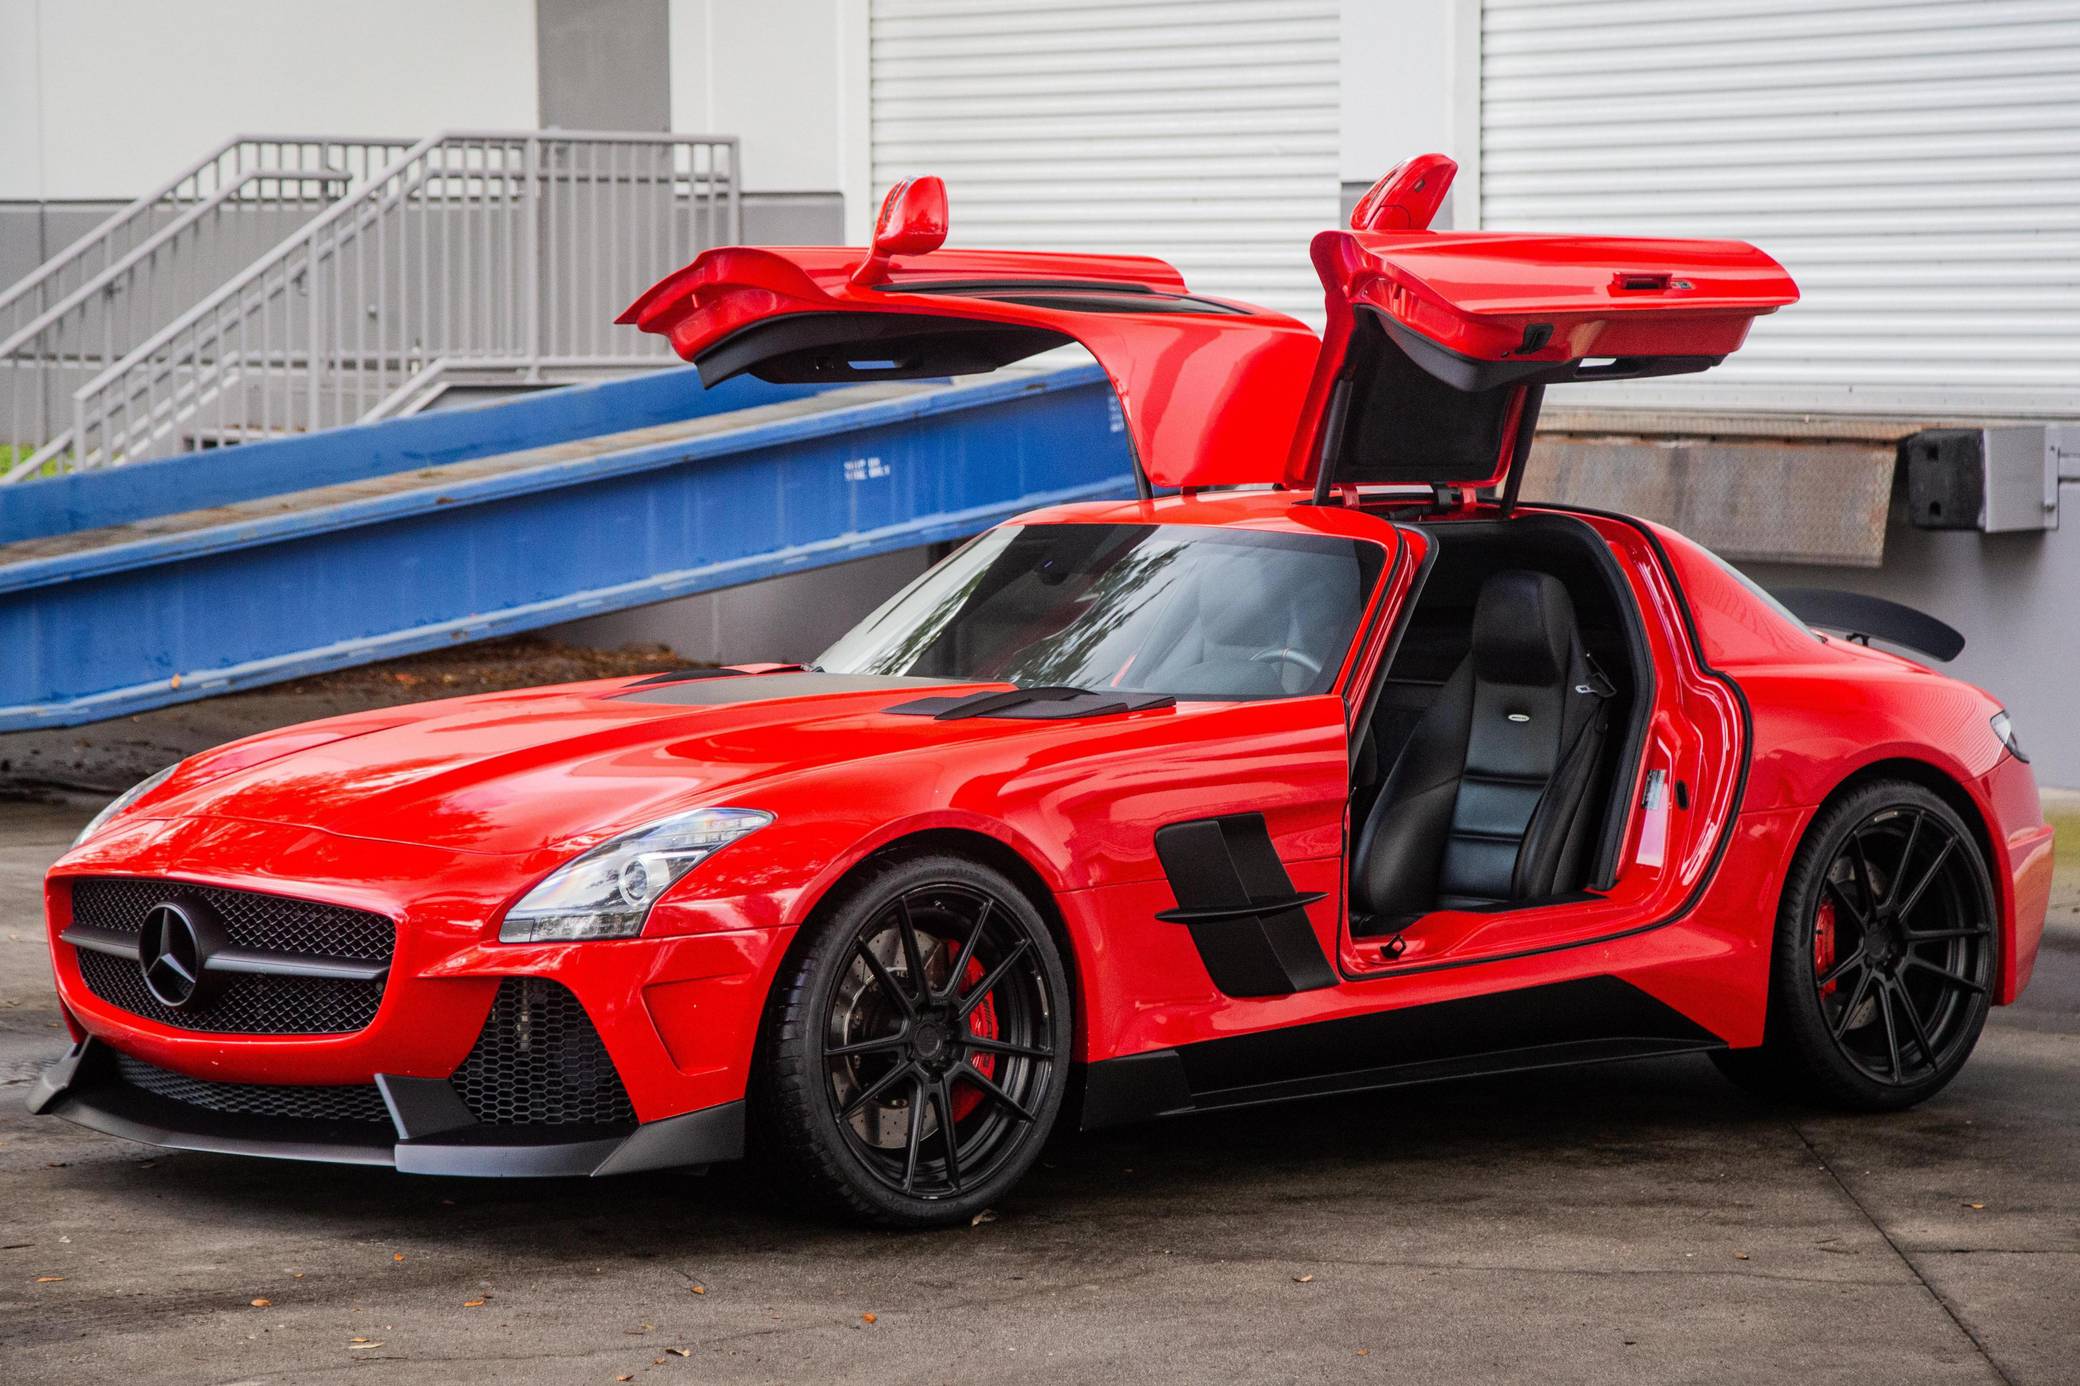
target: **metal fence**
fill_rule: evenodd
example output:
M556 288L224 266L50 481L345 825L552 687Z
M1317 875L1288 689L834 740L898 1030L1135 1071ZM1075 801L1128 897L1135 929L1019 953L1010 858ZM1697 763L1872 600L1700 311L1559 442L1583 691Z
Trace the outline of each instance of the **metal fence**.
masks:
M614 326L612 318L641 288L705 248L741 238L737 141L726 137L556 132L449 132L404 148L235 275L71 390L66 417L0 479L16 480L50 468L95 468L283 433L313 430L410 412L464 374L522 381L547 379L561 370L633 367L671 360L667 343ZM211 190L253 185L233 177Z

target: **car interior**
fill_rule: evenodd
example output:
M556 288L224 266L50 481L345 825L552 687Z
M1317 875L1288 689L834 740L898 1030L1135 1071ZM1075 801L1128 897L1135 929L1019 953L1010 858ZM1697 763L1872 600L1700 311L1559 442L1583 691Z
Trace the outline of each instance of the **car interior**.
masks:
M1502 910L1562 900L1612 878L1626 794L1651 698L1651 675L1636 610L1606 547L1587 526L1563 516L1525 516L1502 522L1451 522L1425 526L1437 549L1378 688L1353 765L1351 915L1355 937L1397 936L1421 915L1437 910Z

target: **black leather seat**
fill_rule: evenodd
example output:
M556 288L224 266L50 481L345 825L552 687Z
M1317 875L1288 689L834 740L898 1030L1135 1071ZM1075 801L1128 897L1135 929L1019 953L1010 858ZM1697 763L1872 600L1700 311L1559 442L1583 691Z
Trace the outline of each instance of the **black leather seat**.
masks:
M1355 844L1351 907L1362 932L1386 932L1427 911L1550 899L1580 887L1598 815L1594 810L1612 690L1584 654L1569 593L1556 577L1527 570L1507 570L1488 576L1479 591L1469 652L1418 722L1388 773Z

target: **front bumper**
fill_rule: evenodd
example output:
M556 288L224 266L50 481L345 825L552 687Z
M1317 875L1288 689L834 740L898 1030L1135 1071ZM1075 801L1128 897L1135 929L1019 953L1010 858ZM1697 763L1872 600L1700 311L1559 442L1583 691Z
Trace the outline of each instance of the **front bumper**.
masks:
M649 1122L604 1126L492 1126L475 1121L446 1080L375 1075L388 1123L327 1120L218 1111L171 1099L123 1080L108 1044L89 1036L48 1067L30 1091L29 1109L126 1139L168 1148L273 1158L390 1167L409 1173L487 1177L594 1176L705 1164L742 1157L744 1146L744 1105L740 1100Z
M631 1120L653 1122L742 1100L767 991L792 935L767 897L699 896L638 938L550 944L502 944L495 939L496 918L516 892L548 869L543 862L347 838L295 827L227 820L176 818L112 830L63 862L46 883L46 908L57 992L77 1036L94 1036L126 1056L181 1074L232 1084L366 1085L377 1075L445 1080L463 1068L508 982L537 978L573 995L626 1090ZM143 879L179 893L196 889L241 892L375 914L395 922L394 947L373 1015L264 1028L227 1015L196 1026L141 1011L135 1000L96 989L81 966L88 955L63 936L74 924L74 886L93 877ZM291 941L277 946L301 953L351 951Z

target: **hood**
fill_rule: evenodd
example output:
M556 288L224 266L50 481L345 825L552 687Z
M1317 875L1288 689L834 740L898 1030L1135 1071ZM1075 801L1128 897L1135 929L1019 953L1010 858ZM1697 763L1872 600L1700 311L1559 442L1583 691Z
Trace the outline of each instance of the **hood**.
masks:
M341 835L484 853L511 854L558 846L582 847L680 808L730 804L739 790L840 762L942 749L950 744L1030 734L1049 724L982 718L942 721L929 716L887 716L886 709L933 695L1007 688L1005 684L791 672L704 677L693 675L611 680L425 703L292 728L198 757L133 811L138 818L205 817L294 825Z

